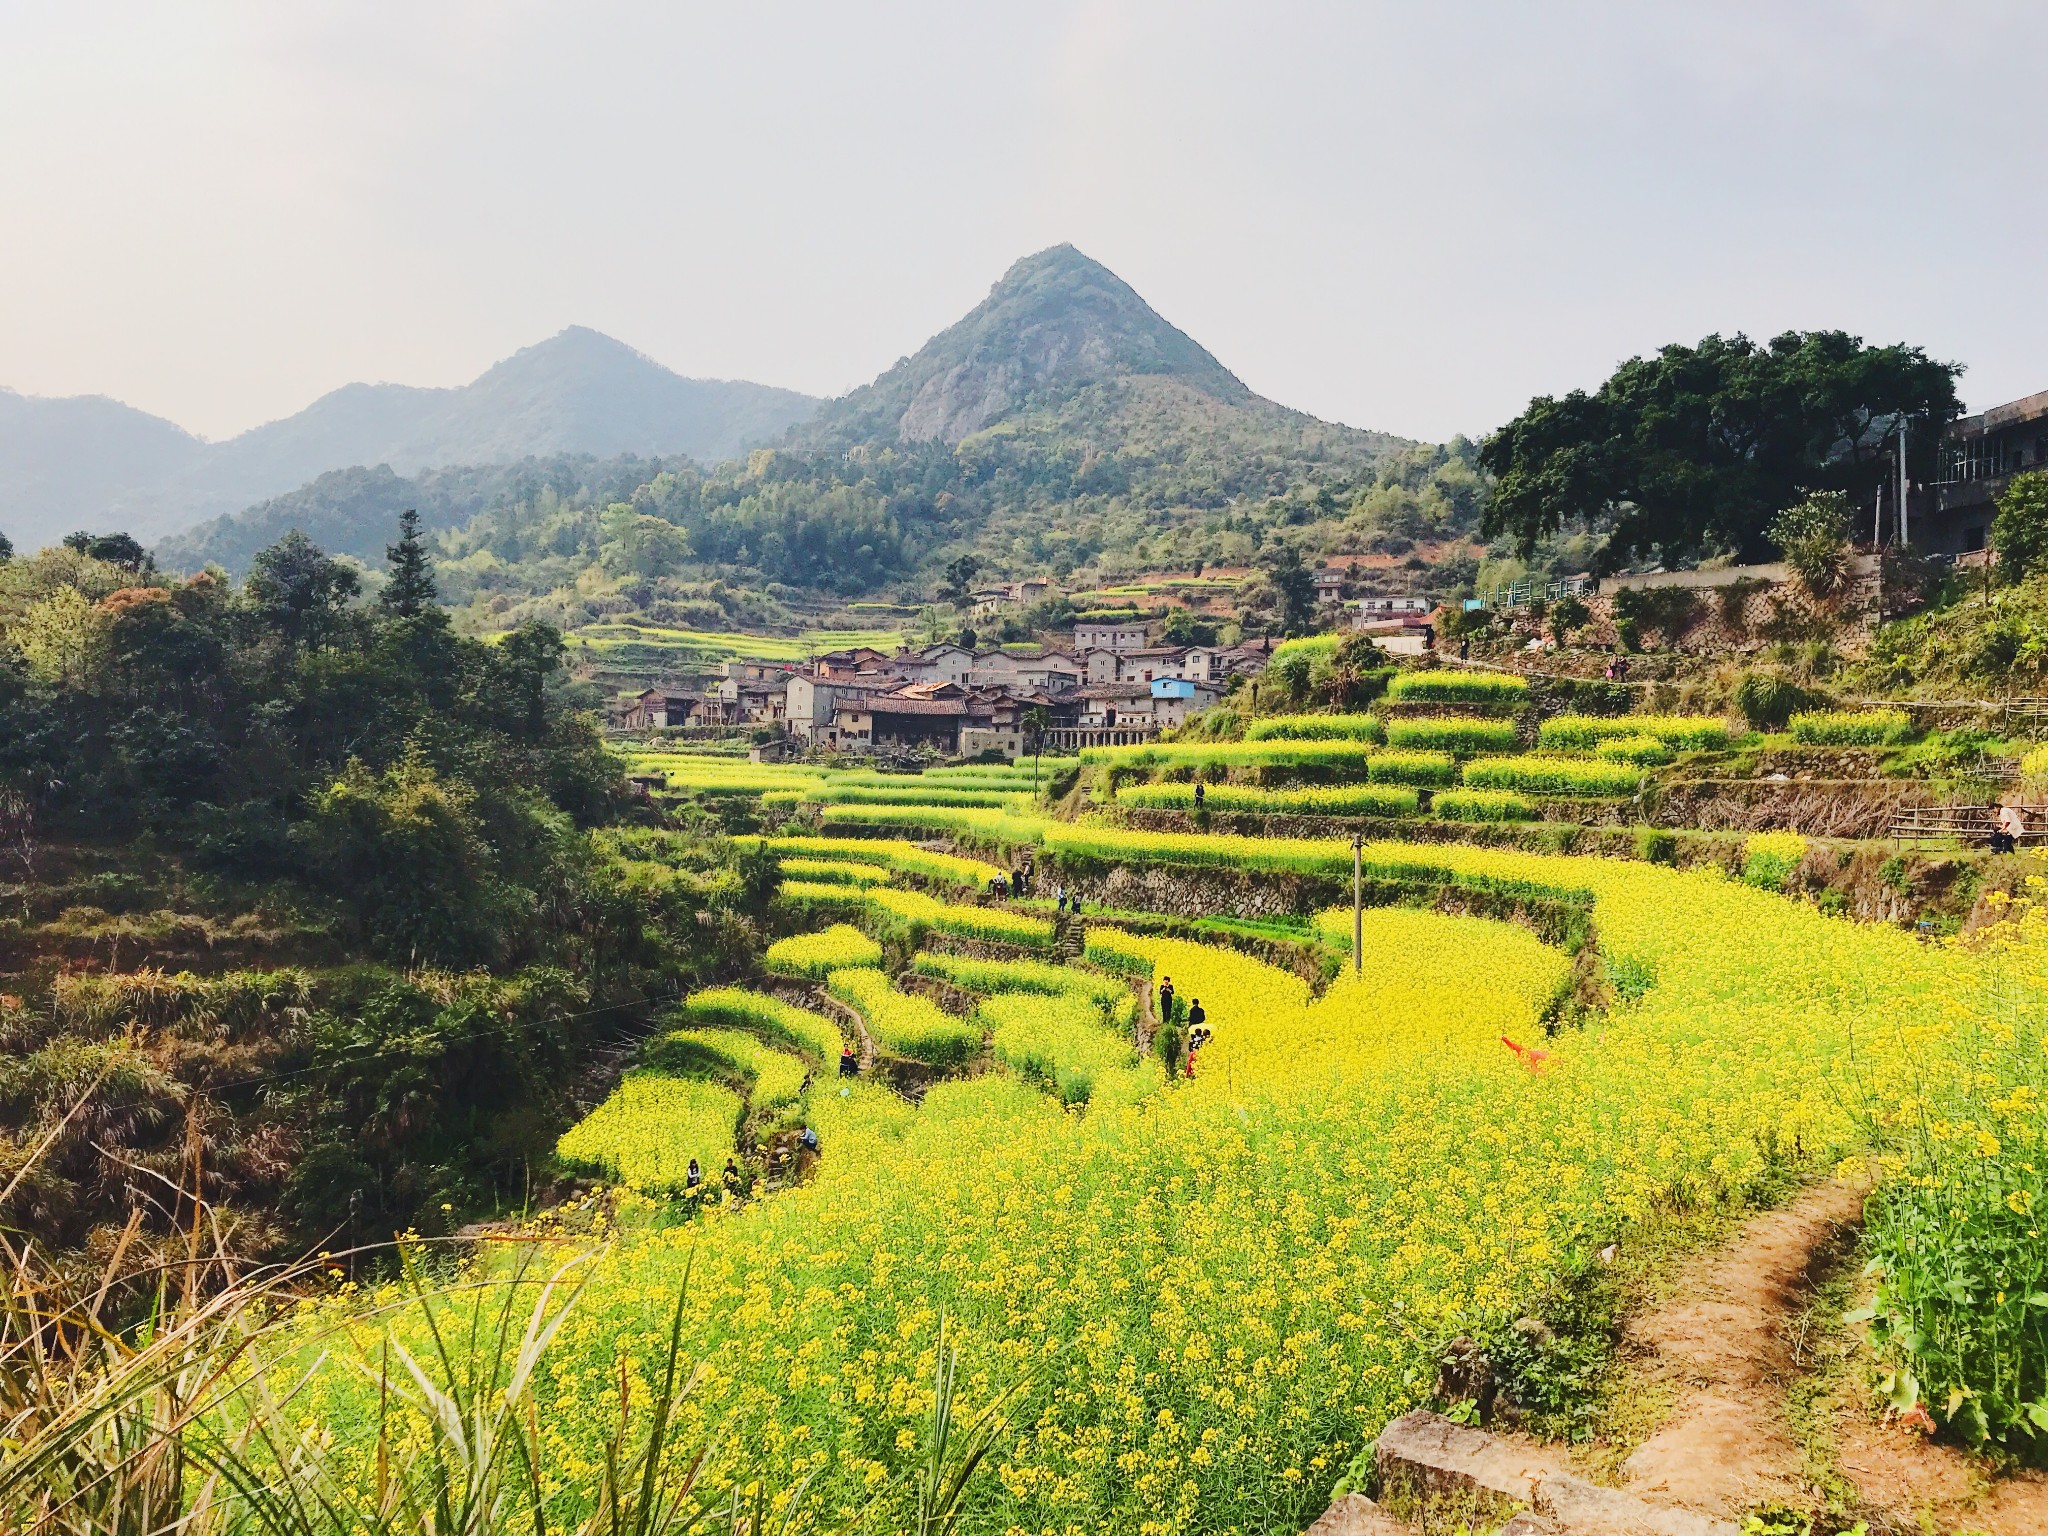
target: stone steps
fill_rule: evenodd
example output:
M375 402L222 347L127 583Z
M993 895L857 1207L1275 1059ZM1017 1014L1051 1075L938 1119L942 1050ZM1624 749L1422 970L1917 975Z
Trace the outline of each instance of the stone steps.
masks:
M1478 1526L1504 1520L1500 1536L1739 1536L1736 1523L1678 1507L1652 1504L1621 1490L1602 1487L1558 1468L1538 1450L1425 1411L1415 1411L1386 1426L1373 1451L1378 1501L1355 1493L1336 1500L1309 1530L1310 1536L1411 1536L1464 1523Z

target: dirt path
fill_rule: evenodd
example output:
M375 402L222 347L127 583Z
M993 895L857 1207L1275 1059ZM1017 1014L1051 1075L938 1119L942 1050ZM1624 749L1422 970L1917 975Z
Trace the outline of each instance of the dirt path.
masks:
M858 1055L861 1074L865 1077L872 1077L877 1051L875 1042L858 1010L836 998L820 986L813 992L813 1006L837 1018L844 1027L850 1023L860 1042ZM832 1069L837 1070L834 1062Z
M1674 1407L1662 1425L1629 1456L1623 1467L1631 1493L1729 1516L1768 1502L1813 1509L1822 1498L1808 1450L1786 1414L1787 1393L1808 1367L1795 1345L1818 1284L1850 1257L1861 1210L1862 1189L1829 1182L1746 1224L1730 1243L1695 1257L1682 1269L1668 1301L1631 1322L1624 1337L1650 1384L1670 1394ZM1832 1440L1835 1470L1874 1530L2019 1536L2048 1534L2048 1477L2031 1473L1993 1480L1983 1462L1900 1427L1871 1407L1862 1377L1867 1358L1858 1347L1822 1409L1820 1438Z
M1649 1378L1673 1392L1675 1407L1666 1421L1624 1464L1630 1491L1716 1513L1731 1513L1766 1502L1806 1503L1805 1454L1782 1410L1786 1388L1798 1373L1785 1326L1810 1303L1816 1269L1838 1253L1860 1215L1860 1191L1831 1182L1811 1189L1789 1205L1748 1222L1731 1243L1697 1257L1682 1269L1669 1301L1629 1324L1625 1342L1642 1357Z

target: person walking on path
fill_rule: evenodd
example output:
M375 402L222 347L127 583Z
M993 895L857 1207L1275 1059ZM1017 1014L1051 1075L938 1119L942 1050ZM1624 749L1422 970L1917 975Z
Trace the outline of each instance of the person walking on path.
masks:
M1170 977L1162 977L1156 996L1155 1011L1159 1025L1164 1026L1171 1025L1174 1021L1174 1011L1176 1000L1175 989Z
M2015 803L2008 801L2000 806L1995 818L1991 842L1991 852L2009 854L2015 852L2020 838L2027 834L2027 826L2024 814Z
M1188 1027L1186 1069L1186 1076L1192 1080L1196 1074L1196 1061L1199 1050L1207 1043L1211 1033L1205 1027L1206 1014L1198 998L1190 1000L1188 1012Z
M1056 889L1056 905L1059 915L1064 916L1067 909L1067 896L1063 885L1058 885Z

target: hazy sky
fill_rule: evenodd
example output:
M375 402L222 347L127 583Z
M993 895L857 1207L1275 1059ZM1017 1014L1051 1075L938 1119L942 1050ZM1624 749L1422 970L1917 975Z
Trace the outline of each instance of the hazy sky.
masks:
M687 375L742 377L830 394L864 381L974 304L1015 257L1066 239L1105 263L1260 392L1326 417L1426 438L1487 431L1537 393L1596 383L1623 356L1713 331L1840 327L1968 364L1962 392L1975 407L2048 388L2041 60L2048 55L2048 5L1943 3L1243 3L687 4L493 0L254 4L0 0L0 383L37 394L108 393L216 438L286 413L355 378L448 385L573 322L601 328Z

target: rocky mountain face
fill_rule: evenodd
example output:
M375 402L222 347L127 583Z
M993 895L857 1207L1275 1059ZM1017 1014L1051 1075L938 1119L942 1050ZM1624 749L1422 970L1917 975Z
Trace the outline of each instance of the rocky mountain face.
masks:
M827 405L803 436L821 439L957 443L973 433L1021 413L1052 408L1089 387L1140 377L1171 379L1225 405L1246 406L1258 398L1201 345L1161 317L1124 280L1067 244L1018 260L974 310L872 382Z
M817 408L811 396L746 382L688 379L597 331L574 327L500 362L468 385L445 389L351 383L300 411L217 444L206 444L168 423L108 400L42 400L0 392L0 529L25 549L49 542L74 528L123 529L154 540L294 490L331 471L383 465L402 476L451 465L486 466L554 456L683 455L709 464L778 438Z

